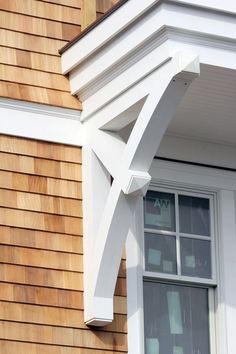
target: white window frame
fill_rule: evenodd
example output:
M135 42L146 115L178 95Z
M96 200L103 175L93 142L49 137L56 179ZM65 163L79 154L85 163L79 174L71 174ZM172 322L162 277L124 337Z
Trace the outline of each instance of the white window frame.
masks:
M200 284L212 286L209 291L209 307L210 341L212 354L231 354L231 348L235 348L235 342L229 338L230 332L228 325L233 323L228 320L227 305L220 303L225 291L224 286L225 275L224 270L224 264L216 262L219 254L219 248L222 252L222 239L227 233L227 212L222 212L222 205L226 205L230 202L229 197L232 203L236 189L236 173L227 171L185 164L154 160L151 170L152 181L152 185L165 186L170 186L178 190L186 190L214 195L215 202L213 206L214 213L216 214L214 227L216 243L213 246L215 250L215 256L212 260L213 266L217 271L212 281L207 280L206 283L201 278ZM129 354L144 354L143 302L143 261L144 257L143 253L144 231L143 208L143 201L141 197L136 210L136 222L129 234L126 245L127 259L128 326L128 342ZM236 231L236 227L230 231L232 237ZM219 230L221 240L217 240L217 230ZM231 216L236 212L236 208L231 212ZM232 221L231 229L236 219ZM215 289L212 287L217 284ZM166 273L164 277L166 280Z
M177 197L176 192L182 195L200 197L209 199L210 215L210 226L211 234L208 239L211 245L211 265L212 275L211 279L209 278L205 278L191 277L182 275L145 271L145 256L143 252L143 277L147 277L154 278L159 280L174 281L213 286L217 286L216 269L216 232L215 217L216 211L215 202L217 197L216 193L199 191L195 189L191 189L181 186L182 187L172 186L169 182L168 184L162 183L158 183L154 181L150 184L149 191L157 191L174 194L175 198L175 205L176 203L175 211L179 212ZM180 266L180 246L179 241L180 237L185 237L193 239L201 239L208 240L204 235L203 237L189 234L183 235L183 233L177 231L179 228L179 219L177 214L176 216L176 231L167 231L148 229L143 226L145 232L170 235L175 235L176 239L176 247L178 248L177 255L177 270ZM145 237L143 237L143 250L145 249Z
M180 184L174 186L169 182L160 183L160 182L153 180L148 190L174 194L175 198L175 212L179 212L177 193L182 195L200 197L209 199L210 223L210 229L211 231L209 239L211 244L211 262L212 278L201 278L182 275L155 272L145 271L145 239L144 232L148 232L143 223L143 242L142 251L143 266L142 264L143 272L143 283L147 279L155 281L158 283L171 284L175 284L179 286L183 286L185 284L202 287L208 290L209 322L209 326L210 354L217 354L216 349L216 335L215 316L211 313L215 311L216 304L215 297L215 290L217 286L217 244L218 246L217 237L217 229L216 225L217 215L216 203L217 199L217 193L209 190L203 190L195 187L194 189L189 187L183 186ZM171 231L167 233L171 235L176 234L176 247L179 247L180 230L177 238L177 231L179 228L179 219L177 213L176 218L176 231ZM177 253L177 269L180 261L180 249ZM193 235L188 234L188 238L194 238ZM157 233L160 233L160 230L156 230ZM149 229L151 233L154 230ZM205 240L206 240L206 237L201 237ZM144 218L144 211L143 213L143 220Z

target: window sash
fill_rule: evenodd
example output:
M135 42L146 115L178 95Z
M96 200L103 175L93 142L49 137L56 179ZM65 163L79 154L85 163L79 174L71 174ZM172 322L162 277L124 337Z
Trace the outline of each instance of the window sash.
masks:
M209 329L210 325L209 308L209 296L207 288L192 286L181 284L174 284L159 282L144 281L144 310L145 342L146 354L159 353L178 353L179 349L181 354L192 353L209 354L211 341ZM200 303L196 307L196 302ZM202 311L199 310L201 307Z
M209 286L216 285L216 255L215 232L215 220L214 216L216 208L215 203L215 193L194 190L186 188L164 187L166 186L156 184L155 186L151 185L149 189L150 191L174 194L175 198L175 221L176 231L162 230L152 228L146 228L144 223L144 232L147 233L147 232L155 234L176 236L176 246L177 268L177 274L175 275L170 274L166 273L149 271L145 270L145 252L143 252L143 275L149 277L164 279L174 279L178 281L197 282L195 283L209 284ZM209 201L210 234L210 236L191 234L181 233L179 229L179 211L178 196L183 195L208 199ZM197 240L203 240L210 241L211 267L211 278L202 278L194 276L181 275L180 241L181 237ZM145 241L143 236L143 250L145 250ZM145 207L144 210L145 213Z

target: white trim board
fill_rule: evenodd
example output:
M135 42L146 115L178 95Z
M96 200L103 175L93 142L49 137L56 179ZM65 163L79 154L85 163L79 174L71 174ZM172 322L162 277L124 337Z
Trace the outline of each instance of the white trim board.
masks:
M222 167L228 168L232 168L236 169L236 162L235 158L236 154L236 146L225 143L227 142L217 141L211 141L201 140L197 137L172 135L166 134L162 140L158 150L155 156L162 157L177 160L186 161L190 162Z
M0 133L5 134L34 139L79 146L83 146L83 132L82 125L80 121L80 111L76 110L67 109L22 101L0 98Z
M113 28L120 17L120 11L128 6L136 8L136 4L144 7L143 12L132 19L128 27L120 28L120 33L111 40L107 38L103 45L99 46L99 39L96 35L102 25L108 37L111 32L106 27L110 20L108 18L62 54L62 66L65 72L70 72L69 80L72 94L76 94L83 103L83 109L81 120L85 121L92 118L99 113L103 116L106 108L114 112L114 105L126 95L129 102L132 98L127 97L132 93L136 98L141 89L157 83L147 82L156 70L167 62L180 51L198 56L200 63L236 70L236 54L235 17L224 12L213 12L206 8L186 5L181 3L164 0L159 2L153 1L151 9L147 3L140 5L137 0L130 0L110 16L114 18ZM87 37L89 47L93 42L93 48L89 51L82 45ZM134 88L138 88L136 93Z
M205 188L217 191L224 189L225 190L236 190L236 172L225 171L215 168L210 168L190 165L188 164L173 162L166 161L154 160L152 164L151 168L149 172L154 181L165 183L171 183L180 185L184 185L186 187L190 186L190 188L199 188L203 189Z
M185 4L198 7L202 7L208 9L212 11L220 11L225 12L231 14L235 14L236 12L236 2L233 0L221 1L223 0L212 0L208 1L204 0L170 0L168 1L182 4Z
M232 24L225 22L226 25L222 27L219 25L210 24L212 11L221 18L231 16L236 9L233 0L227 0L219 4L220 0L212 0L206 4L206 1L202 0L198 5L196 0L171 1L165 0L161 1L155 0L146 0L144 1L130 0L114 12L114 13L108 17L67 50L62 54L62 66L64 74L66 74L87 59L92 53L92 55L100 49L106 46L120 34L132 26L134 26L141 17L149 13L149 10L154 11L158 8L160 8L163 4L176 9L181 8L191 8L190 12L197 10L197 12L203 14L210 13L210 18L204 21L204 25L199 27L200 32L204 31L207 33L218 32L219 29L222 29L221 36L233 36L234 34L227 31L227 27ZM195 21L183 21L174 10L172 14L171 21L178 22L181 27L186 25L193 28L196 23ZM156 20L155 30L160 24ZM146 26L146 31L150 30L151 26ZM164 23L161 21L161 25L168 25L168 23ZM227 13L232 7L232 12Z

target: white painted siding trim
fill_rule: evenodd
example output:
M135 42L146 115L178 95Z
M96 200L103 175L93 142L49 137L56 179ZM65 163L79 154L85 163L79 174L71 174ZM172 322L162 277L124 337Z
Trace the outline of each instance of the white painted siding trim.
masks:
M10 99L0 98L0 133L10 135L52 142L75 145L76 146L83 146L83 128L80 119L80 111L55 107L44 105L31 103L24 101L19 101Z

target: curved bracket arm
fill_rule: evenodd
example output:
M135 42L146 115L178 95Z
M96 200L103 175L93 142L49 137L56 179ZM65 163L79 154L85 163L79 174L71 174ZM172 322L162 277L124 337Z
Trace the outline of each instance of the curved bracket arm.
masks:
M93 154L93 160L96 166L95 171L93 165L87 166L86 175L84 181L84 198L91 197L98 200L92 204L94 213L99 213L100 217L88 219L86 209L84 214L85 230L84 254L85 260L84 278L85 294L85 320L87 324L101 326L113 321L113 299L122 251L134 213L136 203L141 195L145 195L150 181L149 168L165 132L175 113L177 106L194 78L199 75L199 63L198 58L186 53L177 53L172 59L161 66L152 75L150 81L150 91L138 115L134 128L126 145L121 141L115 133L103 132L98 128L92 132L89 140L90 148L89 154ZM94 193L92 182L86 181L88 173L94 173L93 178L94 183L99 185L100 192L103 196L99 200L99 196ZM108 183L103 183L107 178L107 169L114 178L111 188ZM89 223L93 223L89 231L85 226ZM114 149L116 158L111 154ZM104 178L103 182L99 178Z

